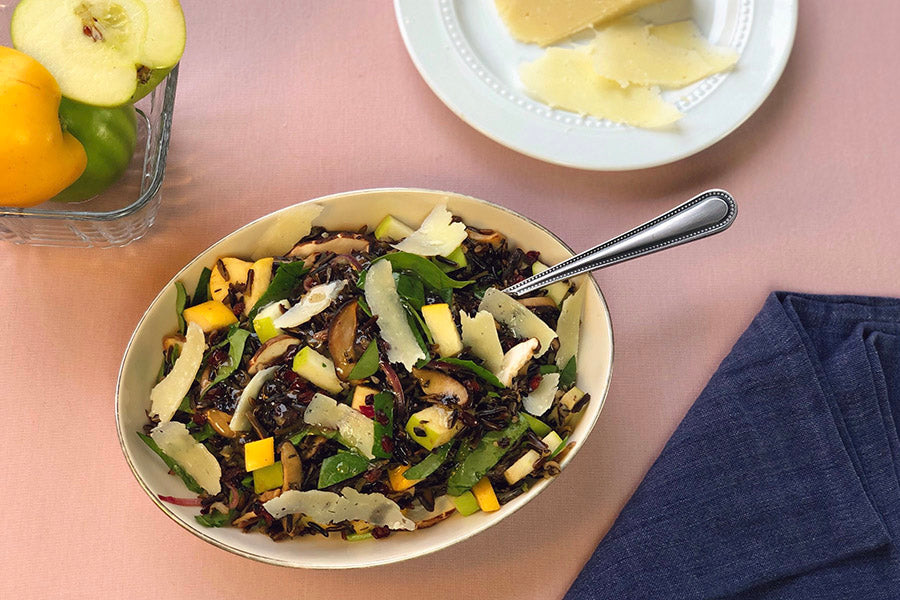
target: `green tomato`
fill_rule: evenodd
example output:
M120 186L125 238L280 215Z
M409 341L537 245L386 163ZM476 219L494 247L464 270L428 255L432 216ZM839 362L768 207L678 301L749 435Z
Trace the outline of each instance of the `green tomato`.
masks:
M59 109L59 118L63 128L73 134L83 145L87 155L87 164L84 172L74 183L54 197L53 201L64 202L77 202L89 199L104 191L121 178L128 167L135 149L137 134L137 126L135 110L131 104L112 108L105 108L86 105L63 97Z

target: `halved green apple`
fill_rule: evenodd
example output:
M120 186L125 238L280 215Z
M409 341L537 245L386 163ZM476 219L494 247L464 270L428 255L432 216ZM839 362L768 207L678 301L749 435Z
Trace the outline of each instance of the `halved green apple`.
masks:
M184 16L178 0L22 0L13 13L11 25L11 36L15 48L34 57L50 71L59 83L62 95L85 104L110 107L137 101L151 91L177 63L183 54L186 36Z

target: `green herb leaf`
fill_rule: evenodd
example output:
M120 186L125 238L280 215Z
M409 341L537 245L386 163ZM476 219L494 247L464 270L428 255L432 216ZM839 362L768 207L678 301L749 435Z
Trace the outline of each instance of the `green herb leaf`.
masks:
M365 379L373 375L377 372L379 365L379 355L376 342L372 339L360 357L360 358L347 377L351 380L358 380Z
M458 496L468 490L484 476L506 453L514 444L528 429L527 421L521 418L499 431L492 431L485 434L475 449L468 453L450 476L447 482L447 493L452 496ZM502 447L498 442L504 437L510 441Z
M367 303L364 297L361 296L357 298L357 302L358 306L367 317L372 317L372 313L370 308Z
M421 461L403 473L403 477L409 480L421 480L426 478L439 468L446 460L453 446L452 441L436 448L427 456Z
M559 369L554 365L546 364L548 365L541 365L539 368L539 373L542 375L550 374L559 372Z
M462 367L470 371L478 377L489 384L499 388L503 388L505 387L495 375L483 367L470 360L454 358L441 358L439 362L443 362Z
M577 375L576 372L576 357L572 356L560 372L559 387L562 388L567 388L571 386L575 383Z
M202 442L206 440L216 434L215 430L208 424L210 423L205 423L202 429L198 431L191 433L192 437L198 442Z
M451 278L441 271L436 265L426 258L417 255L404 252L394 252L375 259L372 263L382 260L388 260L395 269L410 271L419 277L424 284L437 291L457 289L470 285L474 281L458 281Z
M198 523L207 527L222 527L230 524L237 515L236 511L231 510L227 513L223 513L213 509L209 514L203 515L196 515L195 518Z
M401 301L408 314L413 317L413 318L423 333L429 344L433 344L434 340L429 328L425 322L419 311L406 303ZM428 348L423 346L423 350L428 354Z
M566 446L570 437L568 434L562 441L558 447L550 454L548 458L552 458L559 454Z
M191 414L193 414L195 411L192 409L189 396L185 396L179 406L178 410Z
M241 485L246 488L248 489L252 489L253 487L253 481L254 479L252 473L250 473L241 480Z
M535 434L542 438L552 431L551 427L535 417L523 412L519 413L519 417L524 419Z
M229 332L227 338L229 345L229 362L220 366L215 377L201 394L201 396L214 385L222 381L232 374L239 366L242 358L246 341L250 334L247 330L236 328Z
M286 299L302 282L303 278L309 270L302 261L296 261L279 265L268 287L251 309L248 317L251 322L259 310L269 304Z
M429 347L417 323L417 320L412 311L407 309L407 318L408 324L420 348L427 357L430 357Z
M334 439L338 437L338 430L333 430L325 429L313 426L310 426L293 435L290 439L291 443L296 446L306 437L310 435L318 435L330 439Z
M364 457L354 452L338 451L336 455L325 458L322 462L321 468L317 485L318 489L322 489L358 475L367 469L368 465L368 460Z
M374 441L372 450L372 454L376 457L381 458L390 458L392 453L385 450L383 440L386 438L392 442L393 426L394 397L391 392L380 392L374 396L373 408L375 413L374 422ZM379 419L382 414L387 418L383 424Z
M145 444L161 458L173 473L182 479L188 489L192 492L200 494L205 493L203 489L190 474L189 474L173 459L163 452L151 437L142 433L138 432L138 436L143 440Z
M418 312L425 304L425 295L423 282L417 276L401 273L396 283L397 292L400 297L405 300Z
M191 299L190 306L194 306L200 304L209 300L209 285L211 274L211 269L204 267L199 278L195 291Z
M176 289L176 312L179 329L179 333L184 334L186 331L186 324L182 313L186 306L188 298L187 297L185 288L182 282L176 281L175 285Z

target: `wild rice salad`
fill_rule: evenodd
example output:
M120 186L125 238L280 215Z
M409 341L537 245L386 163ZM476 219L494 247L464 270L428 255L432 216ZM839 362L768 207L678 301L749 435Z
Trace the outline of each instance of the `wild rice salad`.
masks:
M585 289L559 283L517 301L499 290L543 269L538 253L511 247L501 232L471 228L438 205L416 231L388 214L374 231L329 231L308 225L293 234L303 236L284 256L267 256L251 262L238 257L222 257L203 272L192 296L177 282L178 330L163 338L163 360L144 431L138 434L195 496L159 496L167 503L199 507L198 523L211 527L229 526L262 531L276 541L308 534L340 534L346 541L385 537L393 531L426 528L452 515L496 510L541 479L558 474L560 461L572 446L566 439L590 397L576 387L576 355Z

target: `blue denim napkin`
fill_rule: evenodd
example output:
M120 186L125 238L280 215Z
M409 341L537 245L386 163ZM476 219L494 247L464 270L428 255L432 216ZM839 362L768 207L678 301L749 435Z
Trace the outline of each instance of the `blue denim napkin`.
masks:
M565 597L569 600L594 599L834 599L897 600L900 593L900 477L900 300L843 296L815 296L780 292L773 294L721 364Z

